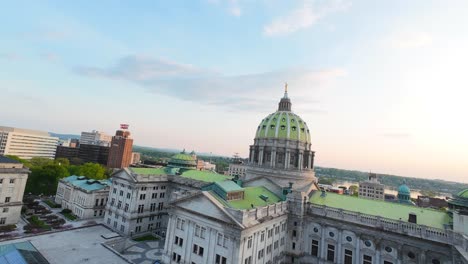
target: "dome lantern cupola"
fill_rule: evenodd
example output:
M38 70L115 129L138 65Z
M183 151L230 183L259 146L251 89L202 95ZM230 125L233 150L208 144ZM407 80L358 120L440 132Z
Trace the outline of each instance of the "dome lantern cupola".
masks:
M289 84L285 83L285 92L283 98L282 97L279 103L278 110L279 111L284 111L291 112L291 108L292 104L290 98L289 100L288 95L287 88L288 90L288 85Z

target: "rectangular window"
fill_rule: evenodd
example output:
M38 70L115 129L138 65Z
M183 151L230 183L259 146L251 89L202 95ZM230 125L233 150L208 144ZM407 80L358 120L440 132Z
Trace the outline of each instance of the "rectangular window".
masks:
M274 249L276 250L277 249L279 245L279 241L278 240L274 242Z
M160 198L164 198L165 197L165 193L160 193L159 199Z
M124 232L125 228L124 225L121 225L120 230L122 232Z
M10 208L6 207L4 208L3 209L3 213L6 213L10 210L8 209Z
M263 242L265 237L265 233L263 231L261 234L260 241Z
M5 197L5 203L11 202L10 201L11 198L10 197Z
M144 209L144 205L139 205L138 208L138 213L143 213Z
M125 212L127 212L129 207L129 205L130 204L126 203L124 209Z
M247 259L246 257L244 264L252 264L252 258L250 255Z
M204 239L206 234L206 228L202 227L201 230L200 237Z
M10 184L14 184L15 180L16 179L10 179Z
M183 239L177 236L175 236L174 244L181 246L183 245Z
M126 196L128 200L129 199L131 198L131 194L129 193L128 192Z
M267 246L266 252L267 254L271 253L272 245L271 244Z
M0 178L0 184L4 183L3 182L3 178Z
M353 254L352 250L345 249L344 254L344 264L353 264Z
M372 264L372 257L368 255L364 255L363 258L363 264Z
M317 257L318 257L319 245L319 241L317 240L312 240L312 244L311 255Z
M252 246L252 237L249 237L247 244L247 248L251 248Z
M327 257L327 261L329 261L334 262L335 256L335 246L330 244L328 244Z
M216 253L215 264L225 264L227 263L227 259L224 257L217 254Z
M264 250L262 248L259 252L258 250L258 259L259 259L263 258L264 254Z
M146 196L146 194L140 194L140 200L145 200Z
M123 192L122 189L119 193L120 196L123 196Z
M4 218L0 218L0 225L4 225L6 222L6 217L2 217Z
M96 199L95 206L98 206L99 204L99 199Z

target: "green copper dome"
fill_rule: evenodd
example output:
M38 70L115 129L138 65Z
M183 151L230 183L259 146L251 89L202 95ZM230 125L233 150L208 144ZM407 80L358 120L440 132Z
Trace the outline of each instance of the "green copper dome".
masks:
M311 143L310 137L310 133L309 129L304 121L297 115L291 112L287 111L278 111L269 115L261 121L260 125L258 126L255 138L257 139L270 138L287 139L292 140L296 140L307 143Z
M405 184L403 184L399 186L398 190L398 194L410 195L411 191L410 193L410 188Z
M168 163L168 167L185 168L196 168L197 163L195 154L186 154L184 149L184 151L171 157L171 158Z

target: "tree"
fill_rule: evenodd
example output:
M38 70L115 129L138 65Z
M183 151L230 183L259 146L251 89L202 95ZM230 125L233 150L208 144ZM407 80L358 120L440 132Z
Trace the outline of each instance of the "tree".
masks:
M54 160L48 158L38 157L34 157L29 160L30 167L39 167L52 164L54 163Z
M334 181L333 179L328 178L324 177L320 177L318 180L319 183L321 184L332 185Z
M98 180L107 178L106 177L106 170L102 165L95 163L86 163L80 166L79 165L78 173L74 173L77 175L81 175L86 176L90 178L96 179Z
M356 185L352 185L348 187L350 194L354 196L358 196L358 191L359 187Z
M66 158L57 158L56 160L55 158L55 163L59 165L67 167L70 166L70 161Z
M66 167L56 164L49 164L42 166L35 166L31 168L31 173L28 178L26 186L26 192L37 194L52 195L56 193L58 182L61 179L69 175L69 173Z

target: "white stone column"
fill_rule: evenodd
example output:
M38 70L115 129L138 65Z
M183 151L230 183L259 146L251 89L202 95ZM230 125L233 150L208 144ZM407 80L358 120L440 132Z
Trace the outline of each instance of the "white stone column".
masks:
M259 154L258 165L262 165L263 164L264 148L262 147L260 147Z
M312 161L312 156L310 151L309 150L308 160L308 164L307 168L312 169L311 165Z
M321 230L322 231L320 244L319 246L320 250L319 255L319 259L322 260L326 260L327 248L327 246L325 242L326 230L327 229L323 226L322 225ZM321 263L320 261L318 262Z
M253 147L250 151L250 162L253 163L254 162L254 158L255 150Z
M285 155L285 164L284 168L286 169L290 167L290 154L289 150L286 150Z
M356 237L356 246L355 255L353 259L353 263L358 264L360 264L360 237Z
M274 168L276 164L276 148L272 148L271 155L271 157L270 166Z
M343 263L342 257L343 258L342 246L342 239L341 241L342 235L342 231L338 231L338 235L337 242L338 240L336 251L336 259L335 263ZM380 262L375 262L378 263Z
M298 159L298 169L302 171L303 169L303 152L299 152Z

